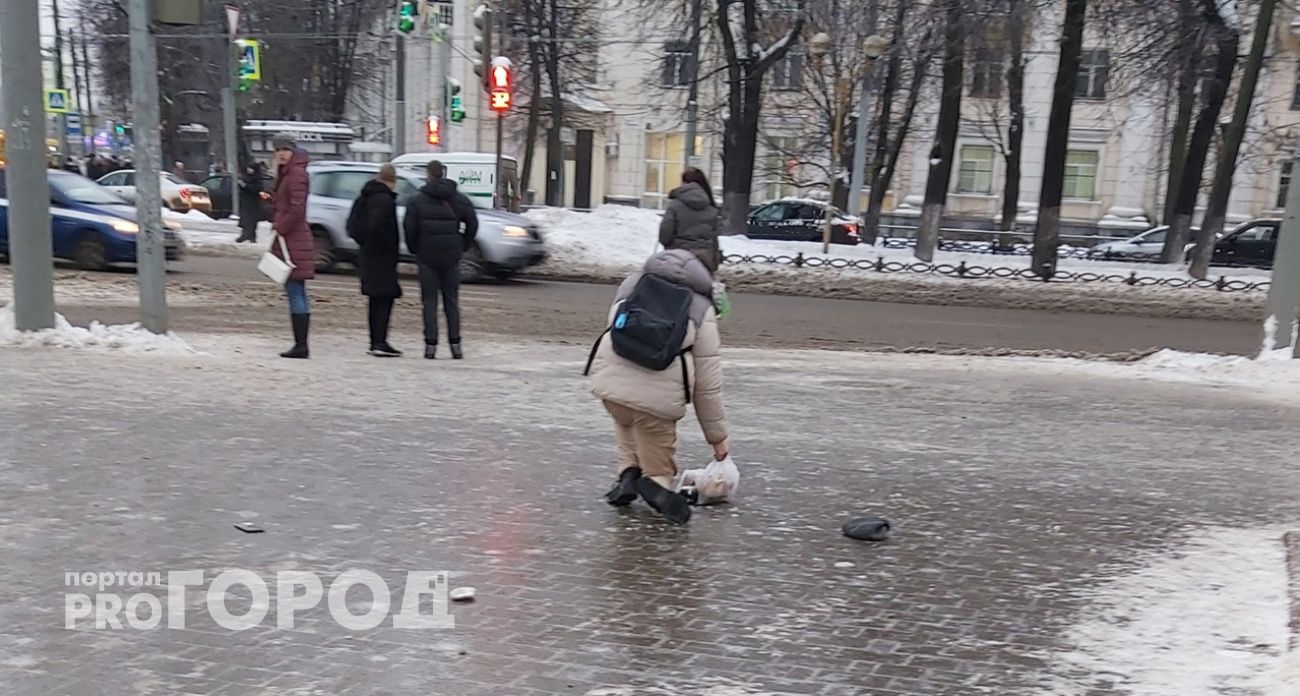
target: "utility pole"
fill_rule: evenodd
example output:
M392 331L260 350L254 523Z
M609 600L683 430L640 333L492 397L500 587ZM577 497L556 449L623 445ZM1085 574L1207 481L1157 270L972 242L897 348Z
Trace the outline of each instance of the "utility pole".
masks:
M88 129L91 140L91 149L94 150L94 138L96 130L94 121L93 92L91 80L91 64L89 60L85 13L81 11L78 15L80 27L82 62L84 68L85 98L85 111L82 117L83 129Z
M1278 235L1268 301L1268 315L1264 348L1268 351L1287 349L1296 344L1296 356L1300 358L1300 341L1296 341L1297 312L1300 307L1300 186L1289 188L1285 216ZM1300 145L1293 158L1293 167L1300 166Z
M238 159L238 122L235 92L239 70L239 49L236 43L240 10L236 5L226 5L225 9L228 27L228 83L222 90L223 123L226 170L231 177L231 207L233 217L239 217L240 211L239 178L242 172Z
M45 157L46 125L41 71L32 69L31 58L40 55L39 9L37 0L0 0L0 77L5 107L3 127L5 131L10 260L13 274L13 304L17 329L27 331L54 327L53 267L49 193Z
M881 37L877 36L878 22L878 0L868 0L867 31L869 35L864 44L863 53L867 62L859 98L857 123L855 130L853 169L846 212L850 214L859 214L862 194L865 187L867 145L876 77L876 64L881 52Z
M60 90L66 89L64 74L63 51L63 41L61 33L58 0L52 0L53 27L55 46L55 68L54 75L56 88ZM60 156L59 168L63 167L64 163L63 159L69 154L67 143L67 127L66 114L59 112L56 116L56 133L57 149Z
M690 52L688 71L689 79L686 121L685 166L695 166L698 111L698 73L702 11L702 0L692 0Z
M134 128L138 232L136 238L136 250L142 324L147 330L160 334L168 332L165 278L166 264L163 231L160 169L161 151L157 58L155 40L151 27L152 7L150 0L128 0L129 38Z
M396 97L395 102L396 116L393 133L393 157L406 153L406 122L407 118L406 105L406 68L405 37L399 33L396 37Z
M83 91L81 75L82 70L77 49L77 37L74 31L69 31L69 39L71 51L71 64L74 78L75 102L81 125L79 132L77 151L79 155L86 156L86 151L84 135L87 125L85 121L85 113L83 103Z

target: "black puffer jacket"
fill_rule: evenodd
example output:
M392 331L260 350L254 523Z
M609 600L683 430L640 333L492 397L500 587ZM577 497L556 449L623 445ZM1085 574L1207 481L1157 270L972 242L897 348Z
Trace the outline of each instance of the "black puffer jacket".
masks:
M660 228L660 242L666 250L683 249L692 251L712 273L717 270L721 259L718 240L720 220L718 208L699 184L687 183L670 192L670 201L663 217Z
M478 228L477 217L472 204L466 196L458 192L454 181L444 178L427 182L408 204L403 223L408 250L427 266L442 267L459 263L463 253L472 247Z
M365 184L360 195L353 205L347 223L347 234L359 244L358 265L362 294L373 297L400 297L402 293L398 279L397 268L400 247L397 223L396 195L389 186L378 180L371 180Z

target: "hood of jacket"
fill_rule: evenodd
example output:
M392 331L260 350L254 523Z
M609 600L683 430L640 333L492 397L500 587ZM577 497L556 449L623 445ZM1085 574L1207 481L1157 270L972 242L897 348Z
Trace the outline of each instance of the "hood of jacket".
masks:
M683 249L674 249L659 253L649 258L644 267L644 272L687 287L698 294L710 299L713 294L713 278L708 269L693 252Z
M436 199L443 200L450 200L454 198L457 192L457 186L456 182L446 178L441 178L427 182L421 187L420 191Z
M692 182L683 185L673 190L670 194L670 199L674 199L680 201L685 205L693 210L700 211L713 206L713 202L700 184Z
M396 195L394 191L386 184L376 179L372 179L365 184L361 192L361 196L372 196L381 194Z
M310 157L308 152L301 148L295 148L292 152L290 159L286 164L280 166L281 171L292 169L306 169L310 161Z

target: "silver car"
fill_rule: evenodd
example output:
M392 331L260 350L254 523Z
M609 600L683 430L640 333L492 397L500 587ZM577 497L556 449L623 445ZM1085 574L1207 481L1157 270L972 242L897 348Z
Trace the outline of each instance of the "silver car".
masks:
M359 246L347 235L346 224L352 205L365 185L379 171L379 165L370 163L331 162L309 165L311 183L307 216L315 238L317 271L330 272L341 262L355 263ZM487 277L508 278L531 266L541 263L546 257L545 243L537 226L522 216L490 209L477 209L479 227L475 243L462 260L462 278L467 281L481 280ZM399 168L397 192L400 249L401 259L408 262L416 261L407 249L400 225L404 215L406 202L426 182L416 174Z

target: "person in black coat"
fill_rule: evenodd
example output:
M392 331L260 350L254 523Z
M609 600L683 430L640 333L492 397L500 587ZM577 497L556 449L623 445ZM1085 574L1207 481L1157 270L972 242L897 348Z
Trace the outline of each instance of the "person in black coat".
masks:
M398 231L396 195L397 175L392 164L384 164L375 179L367 182L351 210L347 225L348 234L359 245L358 264L362 293L369 297L370 354L379 357L400 357L401 353L388 343L388 334L394 301L402 295L397 272L400 245Z
M449 343L453 359L462 359L459 304L460 264L463 254L473 246L478 227L478 220L472 204L466 196L457 191L456 183L446 178L446 167L435 159L427 165L427 182L408 204L403 223L408 250L417 257L424 319L425 359L435 359L438 341L437 304L440 293L446 317Z
M256 242L256 232L258 224L264 219L264 215L262 195L264 190L262 164L254 162L249 164L239 176L238 180L239 212L239 226L242 231L236 242Z

